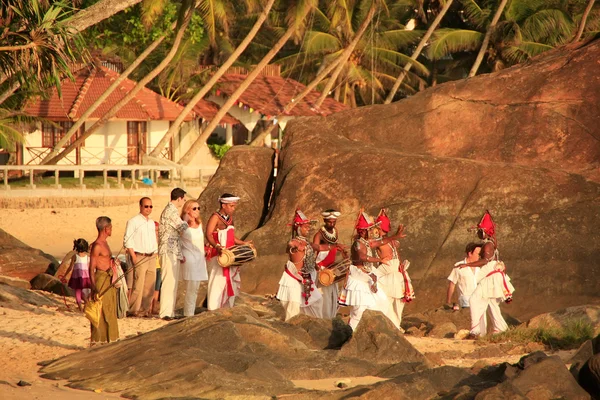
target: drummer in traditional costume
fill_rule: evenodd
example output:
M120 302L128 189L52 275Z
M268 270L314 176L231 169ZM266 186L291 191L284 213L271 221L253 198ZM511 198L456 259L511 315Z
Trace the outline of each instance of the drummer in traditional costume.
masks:
M321 270L329 268L336 260L336 256L340 247L338 243L338 232L335 226L338 218L341 214L340 212L329 208L321 213L324 221L324 225L319 230L313 237L313 244L321 246L327 246L325 250L319 251L316 257L317 268ZM323 286L319 282L318 286L323 296L323 318L332 319L337 315L339 290L337 283L333 283L327 286ZM348 257L344 254L344 258Z
M286 312L285 321L301 313L322 319L322 293L316 289L317 270L315 257L315 253L332 246L313 244L307 240L311 222L300 209L296 211L292 224L292 238L287 245L288 260L279 283L279 288L277 296Z
M471 329L470 333L472 337L486 334L486 312L489 307L494 333L504 332L509 328L503 317L499 307L502 302L512 302L512 295L515 290L506 272L505 264L500 260L495 233L495 225L490 214L487 210L477 227L478 236L485 241L481 250L481 259L477 261L458 265L459 268L470 267L482 267L477 276L477 286L469 300L471 315Z
M219 199L220 207L219 211L214 213L208 220L206 230L206 238L211 247L206 256L207 260L207 265L210 271L207 296L207 304L208 310L215 310L221 308L229 308L234 306L235 297L239 294L241 283L240 274L240 270L238 266L222 267L218 264L217 256L221 253L221 249L228 249L236 245L249 245L252 243L243 241L235 237L235 231L233 219L233 214L236 208L240 198L228 193L224 193Z
M387 297L389 307L387 315L396 327L402 331L400 326L402 318L402 314L405 304L411 301L415 298L414 291L411 280L407 272L408 262L401 263L398 240L392 240L378 247L377 252L382 261L378 268L379 284L383 290ZM381 239L385 238L389 232L391 227L390 221L386 214L385 209L382 209L376 221L379 225L375 229L379 230ZM400 239L406 236L403 232L404 227L400 224Z
M349 268L349 272L345 287L340 294L339 303L343 305L352 306L349 323L350 327L355 330L365 310L377 310L387 315L388 307L387 298L383 290L379 290L377 281L378 277L376 265L383 260L376 256L375 249L380 246L400 237L401 232L400 228L394 236L380 240L369 240L369 230L375 226L373 219L361 210L356 225L357 235L351 249L351 256L352 264Z

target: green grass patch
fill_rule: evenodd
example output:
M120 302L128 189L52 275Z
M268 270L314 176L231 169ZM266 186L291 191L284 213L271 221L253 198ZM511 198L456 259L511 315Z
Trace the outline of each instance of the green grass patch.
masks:
M91 176L83 178L83 184L89 189L99 189L103 188L104 180L102 176ZM34 177L34 184L39 188L52 188L55 184L55 177L51 176L45 177ZM79 178L67 177L60 177L60 185L65 189L79 188ZM9 184L13 189L25 188L30 184L29 177L22 177L24 178L12 179L9 180ZM107 183L113 188L117 188L117 178L108 176L107 179ZM156 186L165 187L169 186L170 180L168 179L159 179ZM129 188L133 181L129 178L122 178L121 181L125 188ZM145 184L140 180L136 180L136 183L141 186Z
M481 337L479 340L483 342L500 343L507 342L514 342L526 344L534 342L541 343L553 349L574 349L579 347L584 342L593 338L594 332L594 327L591 322L583 319L573 319L565 321L563 325L559 327L549 326L543 326L536 328L529 328L522 326L511 328L505 332Z

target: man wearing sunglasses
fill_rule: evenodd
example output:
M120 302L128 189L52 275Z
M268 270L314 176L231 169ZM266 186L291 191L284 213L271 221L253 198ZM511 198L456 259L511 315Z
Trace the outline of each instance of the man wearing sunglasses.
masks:
M124 246L127 251L128 270L127 275L127 284L130 289L129 298L129 310L128 315L136 317L151 316L151 309L156 277L156 254L158 247L155 230L155 222L149 217L153 209L152 200L146 196L139 200L139 213L128 221L124 237Z

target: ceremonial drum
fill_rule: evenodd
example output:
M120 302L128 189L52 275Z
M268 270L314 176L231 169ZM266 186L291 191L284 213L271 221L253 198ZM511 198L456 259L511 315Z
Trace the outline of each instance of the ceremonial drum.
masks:
M218 264L222 267L238 267L246 263L254 260L257 255L256 250L253 246L245 245L237 245L227 249L222 249L221 253L218 257Z
M321 285L325 286L329 286L340 281L344 279L352 263L350 259L345 259L340 261L333 264L326 269L320 270L318 273L318 278Z

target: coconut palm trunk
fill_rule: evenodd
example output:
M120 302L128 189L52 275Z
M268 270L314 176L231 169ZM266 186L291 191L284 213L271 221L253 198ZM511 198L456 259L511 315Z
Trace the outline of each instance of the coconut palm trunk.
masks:
M44 164L54 157L79 129L84 124L87 119L110 95L114 90L118 88L123 81L146 59L148 55L162 43L166 36L162 35L149 45L133 62L126 70L122 72L118 78L107 88L81 116L60 140L56 144L48 155L44 158L40 164ZM173 24L172 29L176 28L176 24Z
M74 15L70 24L70 28L80 32L91 26L96 24L109 17L132 6L141 2L143 0L100 0L94 4L78 12Z
M343 69L346 65L348 59L354 50L374 17L377 8L375 0L373 2L368 13L354 37L354 38L346 50L350 49L350 52L344 52L345 57L340 60L335 70L328 81L320 96L315 104L315 108L319 108L325 100Z
M574 43L580 40L583 34L587 20L588 17L595 2L595 0L589 0L589 1L583 15L576 35L574 39Z
M117 103L82 135L60 153L51 159L47 161L46 165L55 164L65 157L87 139L91 135L100 129L110 118L114 117L119 110L133 99L137 93L141 90L165 68L174 57L183 38L186 29L191 19L194 10L193 8L194 0L186 0L183 4L180 10L179 26L174 39L173 46L169 52L157 67L156 67L148 74L124 97Z
M295 32L306 16L312 9L312 5L306 7L301 14L290 26L274 46L264 57L235 91L219 109L218 113L214 117L185 154L178 162L184 165L189 164L200 148L205 144L206 140L232 106L236 103L239 97L250 85L264 68L281 49Z
M452 4L454 0L447 0L443 7L430 26L416 48L410 59L416 61L425 46L447 12ZM395 81L393 86L383 104L390 104L395 96L403 81L412 67L413 64L410 60L404 67Z
M275 1L276 0L269 0L256 22L248 34L240 44L225 62L210 79L190 101L173 123L158 144L148 156L157 157L166 145L179 129L181 125L186 117L194 107L218 81L225 73L228 69L239 57L252 41L265 21Z
M484 37L481 47L474 63L467 77L471 77L475 76L483 60L485 54L487 50L491 36L494 30L496 25L500 18L509 0L501 0L500 4L489 26Z
M10 85L5 92L0 95L0 106L7 99L12 96L12 95L20 86L20 82L16 81L11 84Z

